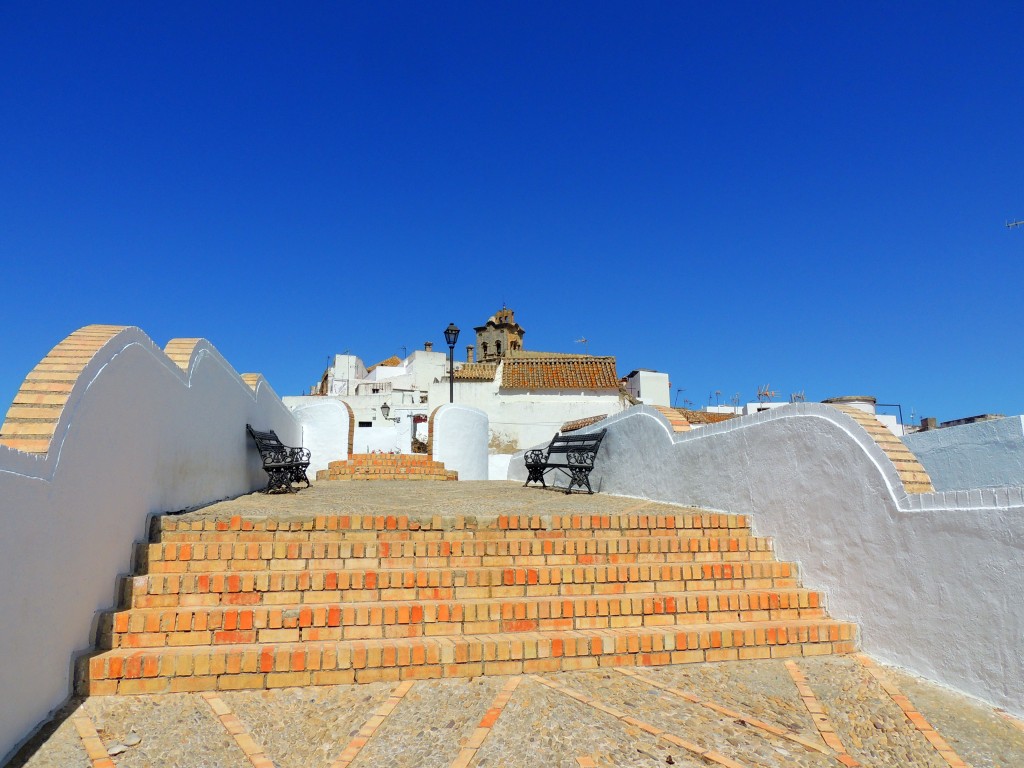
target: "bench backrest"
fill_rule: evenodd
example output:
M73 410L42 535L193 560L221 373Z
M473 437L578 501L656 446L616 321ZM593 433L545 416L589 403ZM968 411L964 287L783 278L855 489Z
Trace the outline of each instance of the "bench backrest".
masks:
M262 453L267 450L272 451L276 449L286 448L273 430L263 432L253 429L251 425L247 424L246 427L248 432L252 437L256 443L258 450Z
M600 432L585 434L572 434L566 435L556 434L549 445L547 453L563 453L581 451L592 451L596 453L606 432L603 428Z

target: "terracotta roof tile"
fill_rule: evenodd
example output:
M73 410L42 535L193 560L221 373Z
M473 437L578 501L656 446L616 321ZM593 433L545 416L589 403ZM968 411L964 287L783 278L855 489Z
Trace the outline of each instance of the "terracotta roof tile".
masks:
M561 433L574 431L599 422L607 418L607 414L602 414L567 422L562 425L560 429Z
M727 413L719 413L679 408L675 408L684 418L692 424L713 424L725 421L735 417L735 414Z
M493 381L498 367L497 363L468 363L453 372L455 380L468 381Z
M569 356L551 357L523 357L505 358L503 365L501 387L508 389L603 389L618 390L619 380L617 376L614 357Z
M375 364L367 369L368 373L378 367L398 367L402 365L401 359L394 355Z

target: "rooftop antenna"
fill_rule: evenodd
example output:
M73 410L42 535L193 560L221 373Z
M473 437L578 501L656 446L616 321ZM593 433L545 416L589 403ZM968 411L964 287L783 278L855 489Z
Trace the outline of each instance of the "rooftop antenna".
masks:
M790 398L790 402L793 403L806 402L806 398L805 391L801 390L802 391L796 392L791 394Z
M585 348L585 354L589 355L589 340L585 337L581 336L580 338L574 341L574 343L580 344L580 343L584 344Z
M678 407L678 403L679 395L682 393L686 391L686 389L684 388L678 388L676 391L674 407Z
M721 390L716 390L714 393L715 397L715 401L716 407L718 407L720 403L719 404L719 399L722 393Z
M1012 229L1024 226L1024 220L1016 220L1014 221L1007 221L1005 226L1009 229Z
M736 392L732 397L731 400L733 407L738 407L741 398L740 393Z
M400 347L402 351L402 356L403 360L408 356L407 353L407 346L403 345Z
M778 395L777 391L770 390L770 385L768 384L758 388L757 397L760 403L770 402L774 397Z

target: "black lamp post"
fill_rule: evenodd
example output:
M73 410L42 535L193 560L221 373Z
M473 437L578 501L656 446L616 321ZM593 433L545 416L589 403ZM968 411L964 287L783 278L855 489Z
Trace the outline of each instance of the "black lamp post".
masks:
M444 337L449 347L450 377L450 403L454 402L454 380L453 376L454 364L454 347L459 337L460 329L451 322L444 332Z

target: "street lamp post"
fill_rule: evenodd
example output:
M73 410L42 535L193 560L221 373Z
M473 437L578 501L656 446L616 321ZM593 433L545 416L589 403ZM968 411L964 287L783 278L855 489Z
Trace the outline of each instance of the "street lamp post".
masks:
M451 322L444 332L444 336L449 348L449 358L450 368L449 372L450 386L450 403L454 402L454 380L453 376L454 368L454 348L459 336L460 329Z

